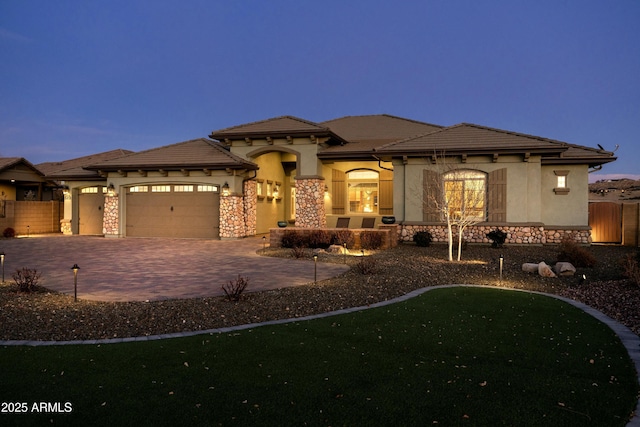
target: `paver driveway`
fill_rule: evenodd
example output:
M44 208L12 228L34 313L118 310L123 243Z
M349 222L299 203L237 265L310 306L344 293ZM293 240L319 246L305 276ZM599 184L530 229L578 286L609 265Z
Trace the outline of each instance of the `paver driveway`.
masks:
M72 295L74 291L72 266L77 263L80 268L78 275L78 298L102 301L137 301L215 296L224 295L220 287L240 274L249 278L247 292L301 285L314 282L314 262L258 256L256 252L262 248L262 239L258 237L226 241L197 239L133 238L113 239L89 236L49 236L0 240L0 251L5 253L5 281L12 281L11 276L16 269L26 267L36 269L43 274L39 283L50 289ZM346 271L347 267L342 265L318 263L318 280L329 278Z

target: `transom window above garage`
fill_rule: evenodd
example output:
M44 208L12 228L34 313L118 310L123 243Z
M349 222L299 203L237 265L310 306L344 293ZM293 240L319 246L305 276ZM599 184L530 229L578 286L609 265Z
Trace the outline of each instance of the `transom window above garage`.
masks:
M169 185L155 185L151 186L151 191L154 192L170 192L171 190L171 186Z
M197 187L197 191L200 192L217 192L218 190L218 186L214 185L198 185Z
M194 186L192 185L174 185L174 192L193 192L194 190Z
M99 188L103 189L101 191L102 193L106 193L106 188L104 187L97 187L93 186L95 187L87 187L83 188L80 190L81 194L98 194Z
M144 185L145 186L133 186L129 188L129 192L132 193L148 192L148 186Z

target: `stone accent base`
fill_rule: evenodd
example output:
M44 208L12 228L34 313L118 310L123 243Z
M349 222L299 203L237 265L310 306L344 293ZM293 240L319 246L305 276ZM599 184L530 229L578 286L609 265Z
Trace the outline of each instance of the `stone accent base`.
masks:
M72 233L71 224L71 220L69 219L63 219L61 220L60 221L60 229L63 235L71 235Z
M103 213L103 233L105 236L116 237L120 235L119 230L119 217L118 202L119 198L117 194L111 196L107 194L105 197Z
M243 196L234 195L220 196L220 227L219 231L221 239L236 239L245 237L245 227L244 204Z
M256 233L257 209L257 186L256 181L252 180L244 182L244 201L245 223L245 230L246 236L254 236Z
M469 243L493 243L485 235L491 231L498 229L508 234L504 244L560 244L565 237L570 237L577 243L586 245L591 244L591 235L589 229L547 229L543 226L487 226L479 225L477 226L470 226L465 230L464 237L465 241ZM414 234L419 231L426 231L430 232L433 238L433 242L448 242L446 225L402 225L398 230L398 237L400 241L412 241ZM454 227L454 237L456 232Z
M309 228L322 228L326 227L326 220L324 200L324 179L318 178L296 178L296 204L295 209L296 213L295 226Z

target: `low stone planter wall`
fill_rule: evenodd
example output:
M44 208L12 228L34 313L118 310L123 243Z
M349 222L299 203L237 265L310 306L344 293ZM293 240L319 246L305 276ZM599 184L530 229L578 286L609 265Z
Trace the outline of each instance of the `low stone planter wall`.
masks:
M397 236L398 234L398 225L382 225L377 229L349 229L354 235L355 243L353 249L361 249L360 238L361 233L371 231L376 231L384 233L384 239L382 247L379 249L388 249L397 246L398 242ZM275 248L282 247L282 238L287 230L288 231L294 230L308 236L312 231L319 230L315 228L289 227L287 228L274 228L270 229L269 237L270 247ZM325 228L323 229L329 232L334 232L346 229L342 228Z
M567 236L571 237L579 244L591 244L590 229L547 229L543 226L490 226L478 225L467 227L464 234L464 240L469 243L485 243L489 244L493 242L487 238L486 234L493 230L498 229L508 234L504 244L558 244ZM433 236L433 242L448 242L447 229L446 225L401 225L398 229L398 239L401 241L412 241L414 234L419 231L428 231ZM456 233L455 228L452 232Z

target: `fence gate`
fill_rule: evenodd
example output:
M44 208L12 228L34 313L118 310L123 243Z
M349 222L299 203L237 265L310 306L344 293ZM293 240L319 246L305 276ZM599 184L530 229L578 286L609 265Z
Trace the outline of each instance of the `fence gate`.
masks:
M622 205L618 203L604 202L593 202L589 204L589 225L591 228L592 241L595 243L622 243Z

